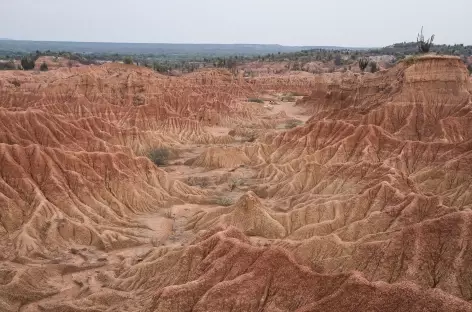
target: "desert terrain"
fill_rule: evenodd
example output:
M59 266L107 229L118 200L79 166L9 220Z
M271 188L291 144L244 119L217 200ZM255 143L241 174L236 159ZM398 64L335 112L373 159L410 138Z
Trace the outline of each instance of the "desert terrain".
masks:
M262 68L258 77L244 77L222 69L205 69L176 77L163 75L144 67L116 63L52 68L46 72L13 70L0 72L0 312L98 312L111 311L182 312L213 311L296 312L321 311L443 312L472 311L472 83L464 63L458 57L425 55L373 73L342 72L313 74Z

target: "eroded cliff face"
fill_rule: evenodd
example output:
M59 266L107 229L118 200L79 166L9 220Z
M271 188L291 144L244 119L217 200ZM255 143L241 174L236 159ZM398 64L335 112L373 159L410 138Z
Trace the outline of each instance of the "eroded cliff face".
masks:
M336 119L342 119L354 124L376 125L382 128L399 139L430 142L435 141L447 142L452 141L456 142L461 137L453 127L458 123L468 123L471 115L470 111L471 91L469 75L464 65L458 58L438 56L425 56L402 62L395 68L372 75L350 75L349 77L333 76L329 79L321 77L318 86L311 96L304 99L300 104L308 108L314 115L311 120L318 120L323 118ZM462 142L469 139L462 137Z
M307 125L265 139L272 150L264 159L258 177L263 181L256 193L275 202L272 208L279 211L278 220L285 228L290 241L277 243L329 273L361 270L369 280L391 282L412 281L424 287L439 288L465 299L470 298L471 289L464 276L470 276L471 239L470 234L472 199L471 195L472 171L470 155L472 143L469 131L462 127L471 121L471 104L470 81L464 66L457 58L428 56L417 59L413 64L401 64L395 68L375 75L351 76L344 78L328 77L311 95L298 103L314 113Z
M311 110L313 115L305 126L277 134L267 135L258 149L265 152L256 152L254 147L245 149L258 170L259 185L255 188L255 193L269 203L271 219L285 228L285 238L274 243L290 250L317 270L330 274L359 270L371 281L398 282L413 282L426 288L439 288L464 299L470 298L472 290L465 276L470 276L471 239L470 234L472 199L471 195L472 171L470 155L472 139L460 125L469 122L471 105L470 81L463 65L457 58L428 56L375 75L351 75L346 78L334 76L321 77L313 94L297 104ZM271 223L266 227L259 221L260 233L277 227ZM225 218L218 215L219 221L224 223ZM246 231L246 225L240 225L239 229ZM208 216L201 219L208 223Z
M0 310L11 311L335 311L471 311L472 287L472 143L471 84L464 67L457 58L426 56L375 74L326 75L309 77L267 77L249 80L236 78L223 71L199 72L181 77L164 77L142 68L117 64L57 70L38 75L21 72L2 73L0 79ZM296 104L312 113L307 124L283 131L276 127L290 118L284 110L269 115L263 106L245 101L254 92L281 92L285 90L313 93ZM218 204L218 192L203 185L191 186L175 178L186 170L196 173L195 180L216 172L211 183L237 172L251 174L243 186L227 180L231 188L241 188L240 196L227 205ZM185 161L161 170L143 155L157 146L190 154ZM240 137L247 133L254 136L250 142L241 142ZM161 243L162 236L172 243Z

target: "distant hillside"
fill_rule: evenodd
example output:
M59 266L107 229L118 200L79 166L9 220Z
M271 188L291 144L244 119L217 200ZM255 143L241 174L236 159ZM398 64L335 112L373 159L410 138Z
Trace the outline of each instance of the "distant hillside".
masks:
M177 55L186 54L194 54L210 56L247 55L255 55L281 52L282 53L293 52L308 49L336 49L340 47L322 46L318 47L312 46L285 46L273 44L191 44L146 43L110 43L88 42L73 42L39 41L4 40L0 42L0 51L7 51L29 53L37 50L42 51L50 51L54 52L65 51L77 53L106 53L129 54Z
M416 42L404 42L402 43L396 43L392 45L378 49L371 49L370 52L378 54L395 55L407 55L414 54L418 52L418 47ZM431 48L431 52L436 52L441 54L461 56L472 56L472 46L468 46L461 44L450 45L440 44L434 44Z

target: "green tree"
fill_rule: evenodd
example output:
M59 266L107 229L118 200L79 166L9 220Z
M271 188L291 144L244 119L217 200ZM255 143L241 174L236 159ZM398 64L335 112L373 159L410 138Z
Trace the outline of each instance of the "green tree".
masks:
M21 65L24 70L31 70L35 68L35 60L34 60L26 56L21 59Z
M133 64L133 60L132 57L128 56L126 56L125 58L124 56L123 62L124 64L128 64L129 65Z
M155 61L152 66L153 70L158 72L161 73L168 73L169 69L170 71L171 69L169 66L161 64L160 63Z

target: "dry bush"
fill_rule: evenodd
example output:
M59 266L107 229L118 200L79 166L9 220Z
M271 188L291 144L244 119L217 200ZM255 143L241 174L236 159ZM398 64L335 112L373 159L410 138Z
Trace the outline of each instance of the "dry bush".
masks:
M245 183L243 181L242 179L238 179L232 178L228 183L230 190L232 191Z
M233 204L233 200L231 198L225 197L220 197L216 199L216 204L220 205L221 206L231 206Z
M148 154L149 159L155 164L158 166L164 166L168 164L168 162L170 154L169 150L166 148L158 148L151 150Z
M185 183L191 186L198 186L202 188L207 188L210 184L210 178L205 176L204 177L200 177L196 176L197 177L188 177Z
M291 129L296 127L302 124L303 124L303 122L299 120L295 119L292 119L288 121L287 122L285 126L286 129Z
M296 98L295 97L291 95L286 95L288 96L283 96L281 97L281 101L286 102L295 102L296 100Z

